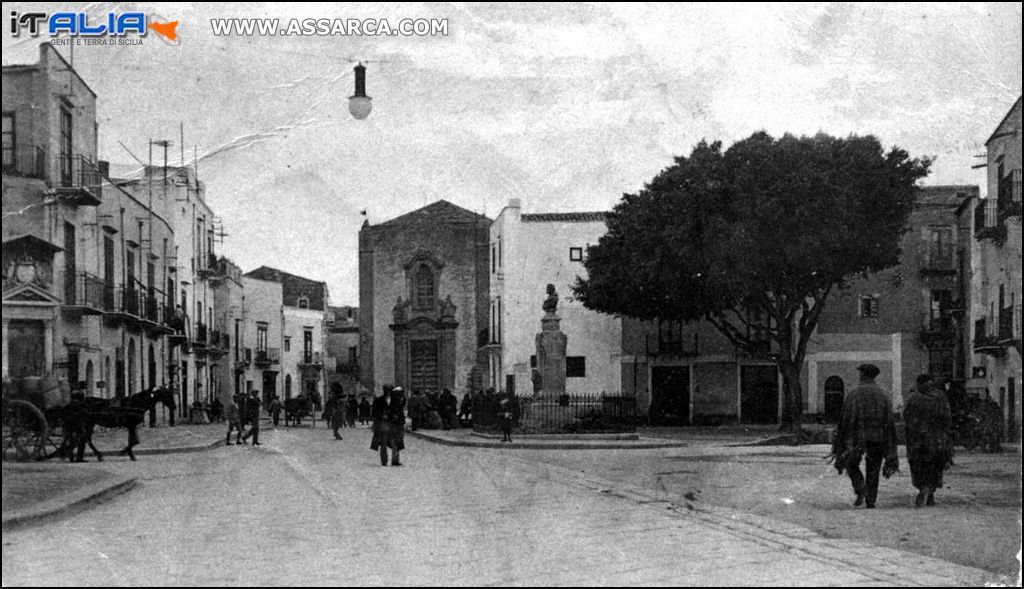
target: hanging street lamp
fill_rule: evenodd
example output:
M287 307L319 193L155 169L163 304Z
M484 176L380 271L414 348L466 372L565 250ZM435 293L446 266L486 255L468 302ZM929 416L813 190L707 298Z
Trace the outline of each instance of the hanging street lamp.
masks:
M360 62L354 67L355 83L355 94L349 98L349 112L356 120L363 120L369 115L372 109L372 98L366 95L365 86L365 66Z

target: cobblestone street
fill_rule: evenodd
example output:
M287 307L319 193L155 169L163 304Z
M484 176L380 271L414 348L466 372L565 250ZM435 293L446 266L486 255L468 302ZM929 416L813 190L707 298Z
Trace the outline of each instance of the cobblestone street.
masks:
M135 490L80 514L3 534L3 585L258 584L445 584L468 585L519 584L748 584L767 585L941 584L978 582L977 571L894 550L855 570L853 563L867 562L842 541L809 541L798 532L785 535L670 509L667 503L593 486L564 469L525 461L512 452L442 446L411 439L401 468L380 468L376 454L370 451L368 429L345 430L345 441L333 441L325 429L267 429L262 447L224 447L206 452L142 457L139 462L108 460L103 469L140 478Z

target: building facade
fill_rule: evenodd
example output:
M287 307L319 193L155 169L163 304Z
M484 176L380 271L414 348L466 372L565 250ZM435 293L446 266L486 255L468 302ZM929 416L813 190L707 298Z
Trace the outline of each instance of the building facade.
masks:
M325 370L328 391L335 382L341 386L346 395L365 395L370 392L363 389L360 380L359 349L359 311L357 307L345 306L329 306L325 325L326 333L325 355L326 353Z
M154 386L169 386L173 378L166 368L172 355L169 335L174 333L174 313L164 287L173 272L173 223L151 202L107 179L106 165L97 159L96 95L51 45L42 44L37 64L3 67L3 377L50 376L71 386L84 382L87 394L104 397L126 396Z
M281 370L281 347L283 340L283 315L281 302L283 298L283 288L281 283L270 280L264 280L243 275L244 300L242 337L243 341L241 357L239 364L240 380L244 383L242 391L247 393L255 389L260 391L264 401L268 401L273 394L281 394L283 383L279 382Z
M901 243L903 256L898 266L852 282L846 289L832 293L809 345L801 375L805 415L825 421L837 421L845 395L858 382L856 366L870 362L882 369L877 381L891 393L895 410L900 412L917 374L925 372L951 379L964 379L964 359L969 348L964 335L968 323L965 314L970 268L965 248L970 236L963 231L964 206L979 194L976 186L923 187ZM779 423L784 409L782 379L770 355L775 351L767 336L756 354L739 350L707 322L623 321L622 391L637 395L639 408L654 423Z
M488 324L489 281L488 268L490 219L442 200L379 225L364 224L359 235L360 308L360 381L366 391L379 392L382 384L395 384L406 388L437 391L447 388L459 393L482 386L486 367L486 356L478 353L478 343Z
M245 292L241 269L227 258L221 257L218 261L220 279L214 284L214 307L216 311L213 328L218 335L218 349L224 351L223 355L218 355L214 364L214 389L223 404L227 404L234 393L245 390L244 374L246 357L243 345L246 325L244 312L245 306Z
M325 324L329 295L326 284L265 266L244 274L245 292L245 313L248 323L246 330L257 329L256 338L252 343L254 369L261 374L254 380L258 383L266 404L274 393L285 399L301 395L323 399L326 392L326 379L324 369L324 352L326 340Z
M176 331L168 338L171 346L167 368L178 397L179 412L185 417L194 402L209 402L220 393L220 382L216 377L217 365L226 358L230 345L230 335L215 328L215 285L225 278L224 269L215 255L216 227L214 214L206 202L205 185L198 180L194 168L150 166L145 169L141 179L116 181L117 185L138 200L149 203L172 226L173 240L167 244L161 244L170 259L163 294L174 310Z
M557 313L561 319L560 328L567 336L566 365L566 392L570 394L593 394L619 392L621 387L622 322L620 318L589 310L572 298L572 286L578 276L585 276L583 261L587 246L597 242L606 231L605 212L567 213L522 213L520 199L512 199L490 226L489 263L490 289L488 323L481 345L487 359L487 385L492 388L520 394L533 394L532 369L536 367L536 334L541 331L542 304L546 297L546 284L553 284L560 297Z
M976 200L974 208L973 259L974 274L972 283L970 313L972 321L969 391L996 400L1003 411L1008 440L1019 440L1021 419L1021 247L1021 98L1018 98L986 143L987 198Z

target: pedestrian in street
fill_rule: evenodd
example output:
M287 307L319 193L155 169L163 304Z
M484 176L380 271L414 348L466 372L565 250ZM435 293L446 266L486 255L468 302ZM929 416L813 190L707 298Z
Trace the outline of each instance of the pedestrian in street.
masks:
M359 403L359 413L360 425L366 425L371 419L371 406L369 400L364 396Z
M391 392L388 407L388 419L389 423L388 432L388 444L392 451L391 466L401 466L400 453L405 448L404 443L404 434L406 418L405 409L406 402L403 387L395 387Z
M283 404L276 393L274 393L268 406L268 410L272 418L272 423L276 428L279 424L280 416L283 409Z
M343 427L345 416L345 408L343 399L341 395L342 391L340 384L334 383L332 386L332 391L330 397L324 406L323 416L328 419L333 431L334 439L339 440L343 439L338 430Z
M942 388L927 374L918 375L916 389L911 395L904 409L907 455L913 484L919 492L915 500L915 507L935 506L934 494L936 489L943 487L943 473L952 463L953 449L952 438L952 417L948 401Z
M212 423L218 423L223 420L223 416L224 406L218 395L212 402L209 409L210 419Z
M354 428L356 424L356 417L358 413L359 407L354 395L349 395L347 403L347 410L346 414L348 427Z
M371 410L371 415L373 422L373 437L371 443L371 450L379 451L382 466L388 466L388 449L392 449L391 466L401 466L400 457L400 452L404 447L404 397L401 387L394 387L385 384L382 388L382 395L374 400Z
M462 399L459 410L459 425L462 427L468 427L472 425L471 417L473 412L473 397L471 392L467 392Z
M242 438L243 442L252 436L253 441L251 445L256 446L261 445L259 441L260 419L261 407L262 403L259 397L259 391L252 390L249 397L246 401L246 413L247 419L251 425L249 430L245 432Z
M408 406L409 416L411 419L411 430L415 432L422 426L424 407L424 399L419 389L413 391L408 401Z
M834 438L832 453L836 468L840 474L847 470L856 496L855 507L866 503L867 508L875 508L879 481L879 473L885 462L884 475L886 479L898 470L897 446L894 421L889 394L874 382L880 371L874 364L863 364L858 367L860 382L844 401L841 418ZM866 480L860 469L861 458L865 459Z
M512 394L510 392L500 400L499 407L500 426L503 434L502 442L512 443L511 433L513 426L514 411Z
M235 393L226 408L226 419L228 426L226 437L226 445L232 445L231 438L232 431L236 431L236 442L239 446L243 444L241 437L243 433L242 419L239 404L245 396L240 393Z

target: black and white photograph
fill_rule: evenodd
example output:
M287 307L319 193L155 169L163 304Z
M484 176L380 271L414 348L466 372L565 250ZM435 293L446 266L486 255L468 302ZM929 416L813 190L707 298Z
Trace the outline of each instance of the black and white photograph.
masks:
M2 4L2 586L1020 586L1022 533L1021 399L1022 265L1021 218L1022 3L334 3L6 2Z

